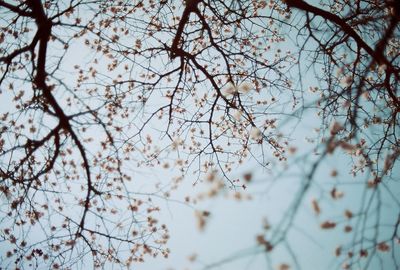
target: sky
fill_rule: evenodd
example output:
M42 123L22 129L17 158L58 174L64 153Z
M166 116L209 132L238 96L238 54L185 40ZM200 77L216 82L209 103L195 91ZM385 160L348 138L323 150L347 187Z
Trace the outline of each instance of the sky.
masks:
M344 233L345 225L357 226L353 220L346 220L344 213L346 209L355 212L364 207L366 201L371 202L372 208L380 209L369 213L372 222L374 215L384 224L392 224L397 219L398 211L394 198L399 197L400 190L398 180L388 184L386 189L382 188L378 195L372 190L361 192L363 186L370 177L367 173L361 173L355 177L349 173L353 161L344 151L338 150L326 157L315 173L312 184L298 204L298 210L286 236L286 240L267 254L257 243L257 236L261 234L274 238L285 225L282 221L289 216L305 182L305 176L311 168L312 161L318 160L321 149L315 147L321 142L315 129L321 128L321 124L314 107L305 111L298 120L296 117L286 123L278 121L278 129L283 133L290 133L290 145L297 148L296 154L288 157L287 166L281 166L273 163L266 168L260 167L256 160L249 158L243 165L234 167L230 175L234 178L241 178L247 173L252 173L252 181L246 184L246 189L234 188L224 181L225 186L215 197L202 199L202 194L207 193L213 184L206 181L203 176L198 182L189 172L176 189L172 191L169 198L154 197L154 201L162 208L156 217L168 226L171 238L167 245L171 252L168 258L149 258L132 269L151 270L180 270L193 269L246 270L271 269L284 270L281 265L288 264L295 268L296 263L303 269L339 269L345 260L334 256L336 247L357 240L353 235ZM173 166L171 169L153 168L134 168L131 174L139 179L133 188L139 192L151 190L156 182L169 184L171 179L179 174ZM94 58L80 40L73 44L65 58L63 65L66 74L78 63L89 62ZM378 252L377 259L372 260L368 269L377 269L380 263L387 269L395 269L388 254ZM320 84L310 71L303 76L304 82L303 89ZM209 212L204 228L199 228L197 214L200 210ZM321 225L324 221L340 221L334 229L322 230ZM391 226L380 230L378 239L384 239L391 230ZM367 222L365 232L368 236L374 234L374 224ZM344 196L333 200L329 197L335 187ZM317 97L312 93L305 93L305 101L313 101ZM318 200L321 213L317 214L312 202ZM186 196L197 199L196 203L185 203ZM393 171L393 177L400 176L400 169L398 165ZM266 221L272 225L272 229L266 232L263 227ZM157 139L156 123L154 128L147 130ZM74 77L65 75L64 81L73 83ZM400 257L400 247L396 248L394 255ZM291 259L289 250L293 250L296 261ZM337 171L337 177L330 176L333 170ZM8 110L6 105L1 108L0 112ZM282 49L290 49L290 45L285 44ZM2 95L3 101L7 99L7 95ZM160 139L160 147L165 143ZM360 270L365 262L361 262ZM375 196L381 196L378 201ZM105 66L103 72L107 73ZM376 201L382 202L375 205ZM0 250L5 250L4 245Z

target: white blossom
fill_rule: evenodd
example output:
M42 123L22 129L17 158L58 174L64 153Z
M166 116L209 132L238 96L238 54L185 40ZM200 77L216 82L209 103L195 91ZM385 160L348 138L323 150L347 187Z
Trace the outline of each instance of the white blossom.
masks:
M237 93L238 91L237 87L232 83L228 83L226 87L223 90L223 95L227 97L231 96Z
M179 138L174 139L171 145L173 150L177 150L179 146L183 145L183 141L182 139L178 137Z
M262 133L258 128L253 126L250 131L250 138L253 140L260 140L262 137Z
M235 120L240 121L242 116L242 112L240 110L234 109L232 115Z
M227 97L235 95L236 93L245 94L249 93L254 87L251 83L247 82L244 82L239 85L236 85L230 82L226 86L223 90L223 95Z
M250 90L254 89L253 85L251 83L247 82L244 82L239 85L239 90L238 88L239 93L244 94L246 94L250 92Z

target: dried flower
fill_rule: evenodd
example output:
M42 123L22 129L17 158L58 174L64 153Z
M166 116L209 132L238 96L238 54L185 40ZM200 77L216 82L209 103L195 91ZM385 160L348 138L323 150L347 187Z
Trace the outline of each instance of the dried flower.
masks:
M322 229L332 229L336 227L336 223L330 221L326 221L324 222L320 225Z
M333 122L330 128L330 131L331 135L335 135L344 129L342 125L339 123L335 121L336 122Z

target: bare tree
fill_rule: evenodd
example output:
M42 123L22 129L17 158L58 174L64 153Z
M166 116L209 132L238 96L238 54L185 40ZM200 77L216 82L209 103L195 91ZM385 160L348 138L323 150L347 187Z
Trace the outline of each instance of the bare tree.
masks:
M54 268L84 267L81 261L93 258L94 267L106 267L110 264L123 266L144 260L145 255L168 255L169 251L165 246L169 236L166 226L159 224L153 213L159 210L152 198L169 196L161 186L156 192L137 192L132 171L140 167L177 168L182 175L172 181L172 189L189 173L193 173L196 181L206 178L213 182L216 173L223 174L226 186L243 189L252 176L237 180L231 170L252 158L262 167L291 165L287 155L296 151L289 144L290 135L279 128L287 121L300 121L307 110L317 111L322 122L315 148L319 157L303 159L308 171L300 179L302 184L281 224L257 237L258 249L269 254L276 245L287 244L286 237L296 219L297 212L314 180L315 173L328 155L343 150L354 162L351 173L368 175L368 179L360 189L365 195L361 213L347 213L347 218L357 220L353 240L346 249L345 266L351 268L362 257L368 257L367 266L378 250L392 252L393 263L398 266L395 244L398 239L399 203L391 189L399 153L398 126L400 103L398 96L399 74L399 4L395 1L321 1L319 5L301 1L205 1L201 0L173 1L0 1L0 82L2 98L8 102L1 110L0 157L1 191L3 195L0 238L11 247L1 256L5 267L29 268L50 265ZM383 226L380 216L370 214L383 207L381 196L388 193L397 207L389 239L369 235L365 226L373 218L377 233ZM322 229L335 228L337 221L327 221L321 224ZM317 94L309 97L306 93L308 89ZM295 264L297 255L289 248ZM319 213L318 200L312 206ZM305 83L311 76L314 83ZM333 190L333 198L340 196Z

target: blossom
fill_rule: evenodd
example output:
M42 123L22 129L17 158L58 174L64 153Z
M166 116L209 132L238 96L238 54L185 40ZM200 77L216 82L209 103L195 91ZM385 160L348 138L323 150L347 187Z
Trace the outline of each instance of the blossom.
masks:
M242 113L240 110L234 109L233 108L233 112L232 115L235 120L239 121L241 119Z
M250 138L253 140L260 140L262 137L262 133L258 128L253 126L250 131Z
M224 88L223 92L224 96L228 97L231 96L232 96L238 92L238 90L236 86L232 83L228 83L226 87Z
M174 140L173 141L171 145L173 150L177 150L179 146L183 145L184 143L182 139L181 138L177 138Z
M320 224L320 225L322 229L332 229L336 227L336 223L331 221L326 221Z
M217 171L215 170L211 170L206 176L206 180L209 182L213 182L216 178L217 174Z
M229 82L223 90L223 95L227 97L235 95L236 93L245 94L249 93L254 87L251 83L247 82L244 82L238 85L233 84L235 83Z
M378 71L380 74L385 72L387 68L387 65L383 64L379 66Z
M243 94L247 94L248 92L254 88L253 85L248 82L244 82L240 84L238 88L239 93Z
M351 76L346 76L342 78L340 82L340 84L344 87L350 86L352 84L353 80Z
M335 123L334 121L330 128L330 131L331 135L335 135L344 129L342 125L339 123L335 121Z
M337 77L341 76L344 72L344 68L343 67L339 67L341 68L337 69L336 74Z
M196 220L197 222L197 226L200 231L204 231L207 221L210 215L210 212L208 211L202 211L196 210L195 213Z

